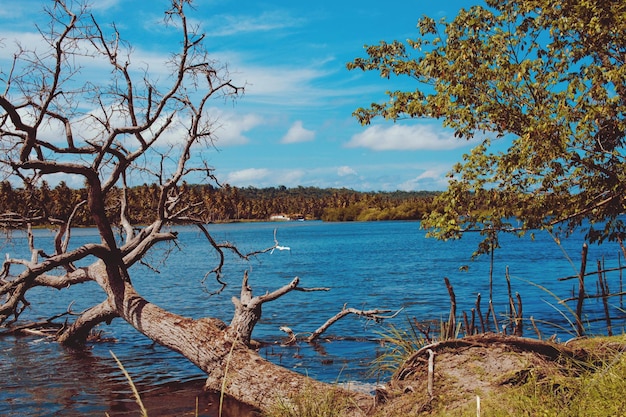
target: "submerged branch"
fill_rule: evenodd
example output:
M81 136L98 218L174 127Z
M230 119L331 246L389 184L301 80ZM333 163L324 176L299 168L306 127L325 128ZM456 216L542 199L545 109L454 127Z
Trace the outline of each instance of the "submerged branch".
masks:
M393 318L402 311L402 308L390 316L384 316L383 314L391 313L391 310L376 309L372 310L360 310L352 308L346 308L344 304L344 308L334 316L329 319L306 339L307 342L313 342L333 324L342 318L350 314L353 314L364 317L368 319L373 320L379 323L384 320Z

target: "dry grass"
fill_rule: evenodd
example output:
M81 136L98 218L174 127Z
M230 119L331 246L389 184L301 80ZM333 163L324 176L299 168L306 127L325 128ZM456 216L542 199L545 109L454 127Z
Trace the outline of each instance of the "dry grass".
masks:
M264 414L265 417L334 417L349 416L352 410L354 410L354 405L350 399L346 398L342 391L338 388L337 390L326 390L321 394L311 386L306 388L295 395L287 399L279 399L273 408Z
M439 364L436 370L435 396L430 399L426 393L425 381L426 377L422 361L413 361L410 378L392 382L389 388L387 402L378 411L377 417L403 417L407 415L414 415L474 417L478 415L482 417L518 416L527 417L589 417L626 416L626 355L626 336L609 338L603 337L577 341L567 346L553 345L575 355L565 355L549 358L540 352L533 352L516 349L511 350L497 343L486 346L439 350L437 355ZM477 397L480 397L480 415L477 409Z
M133 393L136 402L140 408L142 417L148 417L147 411L142 401L139 393L130 375L126 370L122 363L112 351L110 351L111 356L112 356L128 381Z

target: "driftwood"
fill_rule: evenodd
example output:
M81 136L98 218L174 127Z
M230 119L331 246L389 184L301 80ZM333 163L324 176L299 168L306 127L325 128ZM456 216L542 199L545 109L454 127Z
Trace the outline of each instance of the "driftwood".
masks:
M476 312L479 318L481 326L481 333L485 333L486 331L485 321L480 308L481 296L480 292L479 294L478 292L475 306Z
M401 310L399 310L391 316L384 316L384 314L388 314L392 310L383 310L379 309L369 310L359 310L352 308L346 308L344 304L343 309L335 315L329 319L309 336L305 339L308 343L315 341L322 334L333 324L342 318L350 314L354 314L360 316L379 322L386 319L390 319L396 316Z
M298 288L298 278L276 291L254 297L246 279L230 326L215 316L223 314L208 308L203 319L180 316L145 299L133 285L132 266L146 262L146 255L164 242L176 247L179 238L174 227L182 224L195 226L204 236L208 247L218 255L218 265L208 272L224 288L222 272L225 252L246 259L256 254L288 249L277 242L268 249L245 255L232 244L215 242L205 226L206 214L186 183L189 178L202 182L209 181L220 186L204 153L195 151L213 143L218 126L209 103L240 96L244 89L233 82L226 67L209 56L203 36L186 16L189 0L170 0L164 13L165 24L178 30L177 50L167 52L168 76L158 77L131 59L132 48L115 26L102 27L83 2L55 0L45 10L51 24L41 26L42 50L25 46L14 54L10 73L5 74L6 94L0 96L0 128L6 142L0 160L10 170L11 179L20 180L26 189L49 180L50 176L79 178L84 184L84 200L62 210L51 210L44 198L31 194L21 214L0 215L1 226L28 228L29 255L21 259L6 259L0 271L0 326L11 326L29 304L30 290L40 286L61 289L85 282L94 282L98 301L61 329L56 339L66 346L83 347L91 331L99 324L119 317L155 343L182 355L207 374L205 389L222 393L263 411L307 388L321 393L338 391L336 386L319 382L263 359L249 345L249 335L262 304ZM127 181L132 176L154 184L152 215L138 221ZM109 65L102 71L112 78L83 80L76 57L84 55L87 47L93 59ZM70 244L73 218L84 214L99 233L86 243ZM58 229L51 254L37 248L32 226L50 226ZM351 415L364 414L372 404L371 395L342 391L355 407ZM89 125L90 135L79 134ZM87 101L95 107L76 106ZM170 280L182 278L172 272Z
M426 353L427 352L429 356L428 361L428 377L427 390L430 397L432 400L434 397L434 362L435 354L433 350L431 349L427 349Z
M572 295L559 301L563 305L571 302L575 302L576 306L570 310L574 318L577 336L585 336L585 323L590 323L604 321L606 324L605 330L609 336L613 334L613 320L624 318L623 314L618 314L611 315L611 305L608 298L615 297L619 297L619 305L615 308L623 313L623 297L626 293L623 289L623 281L622 272L626 267L622 266L620 258L618 257L619 266L615 268L605 268L602 260L597 261L597 271L587 271L588 253L588 245L585 243L582 248L580 269L577 275L563 277L558 279L558 281L564 281L577 278L578 282L578 291L576 295L572 289ZM583 309L584 301L588 299L599 299L603 308L603 312L594 311L592 317L588 314L583 314ZM617 291L611 292L606 274L610 272L619 272L619 281L616 283ZM585 278L597 274L596 293L594 294L587 290L585 286ZM620 238L618 241L623 254L626 250Z
M508 265L507 265L505 276L507 283L508 296L509 300L510 317L513 324L513 335L522 337L523 333L523 325L522 302L521 297L519 293L516 293L517 307L512 294L511 282Z
M442 336L443 339L449 339L455 337L456 327L456 297L452 286L448 278L445 276L444 281L449 294L450 300L450 309L449 318Z
M582 336L584 333L584 327L582 321L582 315L583 303L585 296L585 292L584 281L586 265L587 261L588 245L585 243L582 250L582 256L581 267L579 277L579 290L577 303L576 310L576 327L578 336Z
M301 340L303 340L308 343L313 343L333 324L345 317L352 314L376 321L378 324L384 320L394 318L402 309L399 310L391 315L384 315L391 312L391 310L384 309L360 310L352 308L348 308L344 305L342 310L329 319L322 325L307 337L302 339L299 339L297 335L290 327L282 326L278 329L288 334L289 338L281 343L284 345L289 345Z
M598 280L601 292L602 299L605 316L608 336L613 336L611 319L609 309L608 301L608 297L610 293L606 276L602 271L602 265L599 259L597 263L598 267Z
M61 323L56 323L46 320L31 322L4 329L0 332L0 336L19 335L28 334L47 337L54 337L63 327Z
M57 323L53 320L70 315L80 315L77 313L73 312L71 308L73 303L71 303L68 307L66 312L58 314L43 320L29 322L21 324L17 326L9 326L0 331L0 336L27 334L49 337L56 337L66 326L66 324Z

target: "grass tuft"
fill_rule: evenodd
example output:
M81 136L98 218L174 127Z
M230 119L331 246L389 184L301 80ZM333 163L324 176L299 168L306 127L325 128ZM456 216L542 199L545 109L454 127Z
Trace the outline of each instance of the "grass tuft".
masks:
M505 391L498 395L483 401L484 417L508 415L524 417L526 416L585 417L626 416L626 400L624 396L626 389L626 356L622 350L616 350L609 353L604 352L605 359L601 362L587 363L582 368L579 364L572 364L567 368L575 368L574 372L549 375L535 374L524 384Z
M408 329L402 329L392 325L389 326L387 331L378 333L381 337L381 342L386 350L376 358L372 363L372 372L374 375L385 376L395 373L404 363L409 356L430 342L419 331L412 321L408 320L409 325Z
M139 406L141 410L141 417L148 417L147 411L142 401L139 393L131 377L124 367L120 360L116 356L111 350L110 353L114 359L128 381L133 393L136 402Z
M350 399L338 388L335 390L325 390L324 392L316 391L312 385L306 387L297 394L287 399L279 399L275 405L263 416L268 417L337 417L349 415L354 405Z

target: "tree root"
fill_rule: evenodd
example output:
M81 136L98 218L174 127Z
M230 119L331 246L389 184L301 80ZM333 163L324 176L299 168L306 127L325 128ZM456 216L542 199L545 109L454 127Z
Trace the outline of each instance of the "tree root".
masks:
M451 339L437 342L424 346L408 358L394 378L396 380L404 380L414 373L415 369L420 367L427 363L430 356L429 352L442 352L448 350L455 350L459 351L472 348L491 348L497 345L511 351L534 353L550 361L559 361L568 359L583 362L587 361L592 358L590 353L580 349L573 349L563 344L559 344L552 342L493 333L488 333L457 339Z

